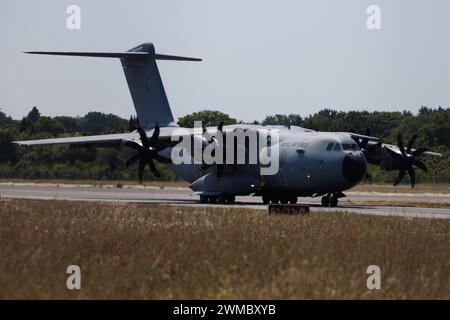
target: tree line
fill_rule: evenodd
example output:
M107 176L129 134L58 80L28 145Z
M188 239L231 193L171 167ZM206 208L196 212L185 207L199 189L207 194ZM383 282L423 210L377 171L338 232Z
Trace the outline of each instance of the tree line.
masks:
M9 142L16 140L23 140L129 132L134 130L139 123L135 116L127 120L112 114L91 112L82 117L70 117L64 116L50 117L41 115L37 107L34 107L22 120L14 120L0 110L0 179L16 178L31 179L78 179L101 180L137 180L137 168L133 166L126 170L116 156L116 151L110 149L72 148L68 146L36 147L29 148L17 146ZM264 120L251 122L252 124L298 126L323 131L347 131L351 128L359 133L365 133L367 128L371 128L372 135L381 137L383 142L395 144L397 135L401 133L406 141L414 134L418 134L416 146L426 146L435 151L446 153L450 146L450 108L431 108L422 106L415 115L409 111L397 112L339 111L327 108L306 117L296 114L277 114L267 116ZM178 125L185 127L193 127L195 121L203 121L205 126L216 126L221 122L228 124L243 123L220 111L204 110L179 118ZM424 157L430 170L426 173L419 172L418 181L450 183L450 161L448 155L442 159ZM396 173L381 172L378 167L370 167L372 182L391 182ZM158 168L165 180L175 180L176 176L163 165L158 164ZM145 179L154 179L151 174L147 174Z

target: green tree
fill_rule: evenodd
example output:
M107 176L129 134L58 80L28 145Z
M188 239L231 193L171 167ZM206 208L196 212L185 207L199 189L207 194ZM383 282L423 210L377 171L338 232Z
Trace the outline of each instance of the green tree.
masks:
M139 121L138 121L137 117L133 116L131 116L128 122L128 131L132 132L132 131L136 130L136 129L139 125Z
M31 134L47 133L52 136L56 137L61 134L65 131L64 125L58 120L50 117L40 117L38 120L33 123L30 129Z
M25 118L23 118L20 127L20 131L24 131L28 129L37 121L38 121L41 115L37 107L35 105Z
M237 120L224 113L219 111L204 110L202 111L193 113L180 118L179 117L178 123L181 127L194 128L194 121L202 121L203 126L208 127L218 126L220 122L224 122L225 125L229 125L236 124Z
M276 125L295 126L302 126L303 124L303 120L301 116L299 115L293 114L285 115L277 114L273 116L268 116L263 120L262 124L265 125Z
M0 110L0 128L9 128L14 127L16 126L16 122L10 117L5 114L5 113L1 111L1 107Z

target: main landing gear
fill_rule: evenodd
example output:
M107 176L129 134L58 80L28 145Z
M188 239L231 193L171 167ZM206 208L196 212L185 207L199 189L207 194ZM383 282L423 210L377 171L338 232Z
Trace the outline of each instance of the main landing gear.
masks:
M277 204L279 203L284 204L288 204L288 203L292 204L296 204L297 202L297 197L295 196L275 195L272 195L266 194L262 196L263 203L266 204L272 203L273 204Z
M322 197L321 202L322 206L325 207L336 207L338 203L338 199L337 195L333 194L329 194L327 195Z
M211 196L205 195L200 195L200 203L206 204L204 203L219 204L234 204L235 202L235 196L233 195L219 195L221 196L215 195Z

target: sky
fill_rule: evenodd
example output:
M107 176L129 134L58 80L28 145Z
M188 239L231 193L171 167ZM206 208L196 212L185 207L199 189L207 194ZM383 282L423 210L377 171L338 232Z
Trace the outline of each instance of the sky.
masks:
M322 109L384 111L409 110L415 113L421 105L432 107L450 106L450 1L442 0L345 0L277 1L255 0L140 0L118 1L96 0L0 0L0 37L1 41L0 110L17 119L22 118L33 106L37 106L43 115L60 115L81 116L91 111L113 113L125 118L136 114L119 61L114 59L39 56L25 55L22 51L125 51L141 43L153 42L158 53L204 58L202 63L165 61L157 62L175 118L204 109L219 110L243 121L261 120L274 113L309 115ZM65 24L69 16L66 12L69 5L77 5L81 10L81 30L69 30ZM366 11L371 4L380 7L381 29L369 30L366 23L369 16Z

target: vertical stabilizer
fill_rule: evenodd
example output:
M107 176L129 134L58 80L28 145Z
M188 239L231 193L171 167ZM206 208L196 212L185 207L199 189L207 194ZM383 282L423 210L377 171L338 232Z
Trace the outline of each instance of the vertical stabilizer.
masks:
M121 59L122 64L129 88L134 104L139 122L142 127L148 129L154 127L155 122L159 122L161 126L176 126L174 120L161 78L156 62L155 47L150 43L146 43L132 49L128 52L144 52L149 54L145 56L132 56Z

